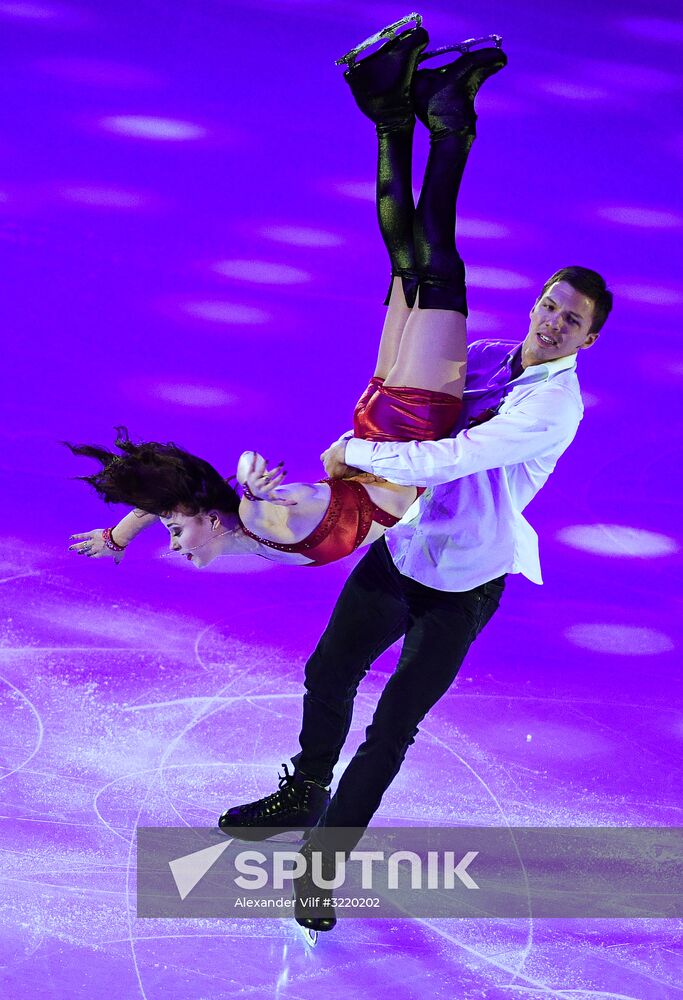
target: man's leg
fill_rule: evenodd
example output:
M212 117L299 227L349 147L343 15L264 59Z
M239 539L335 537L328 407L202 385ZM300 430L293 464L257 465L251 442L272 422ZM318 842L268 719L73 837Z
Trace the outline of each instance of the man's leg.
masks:
M327 786L332 781L332 773L350 728L354 699L360 682L374 660L404 633L408 620L408 607L401 585L401 578L392 561L384 541L380 540L373 544L351 573L334 608L330 621L315 650L306 664L302 727L299 739L302 750L292 759L296 772Z
M420 721L451 686L471 644L497 609L503 588L502 580L489 582L463 594L433 590L405 577L400 577L410 616L400 659L395 672L385 687L364 740L344 772L328 808L313 832L313 837L319 839L325 827L366 827L379 805L383 795L400 768L408 748L414 741ZM344 850L352 850L358 839L357 835L344 842Z
M503 580L492 581L468 592L457 594L433 590L402 576L402 589L409 608L409 621L403 648L397 669L386 685L363 742L346 769L327 809L311 832L302 854L308 873L313 853L320 853L324 878L331 879L335 873L335 852L351 853L380 803L383 795L400 768L408 748L414 741L420 721L451 685L472 642L496 611L503 588ZM295 879L295 918L300 925L315 931L329 931L337 922L329 890L312 886L310 874ZM318 897L319 905L311 905L311 896Z
M228 808L219 818L219 827L229 835L250 840L264 839L279 831L303 829L314 825L329 803L328 785L351 722L353 703L358 684L374 660L404 633L408 611L400 583L400 577L382 540L371 546L350 575L340 595L329 623L306 667L303 719L300 738L301 750L292 760L295 770L293 776L285 769L277 791L256 801Z

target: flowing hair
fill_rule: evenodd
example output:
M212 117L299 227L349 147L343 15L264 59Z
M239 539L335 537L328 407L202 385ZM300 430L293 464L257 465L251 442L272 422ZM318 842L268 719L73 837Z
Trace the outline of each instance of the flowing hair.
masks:
M133 443L125 426L117 426L114 444L119 453L94 445L79 445L63 442L73 454L94 458L103 468L90 475L75 477L91 485L104 502L127 504L149 513L165 516L176 510L190 516L213 510L229 513L237 513L240 500L237 493L212 465L170 442L164 443L149 441Z

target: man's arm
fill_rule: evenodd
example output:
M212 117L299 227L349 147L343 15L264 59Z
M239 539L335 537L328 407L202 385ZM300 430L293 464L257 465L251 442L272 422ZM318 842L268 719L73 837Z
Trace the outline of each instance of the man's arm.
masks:
M573 439L580 421L580 412L572 396L561 387L553 388L528 397L517 406L485 423L460 432L455 438L424 442L388 443L374 443L353 438L346 443L344 460L349 464L400 485L432 486L453 481L479 472L518 464L552 454L560 454Z

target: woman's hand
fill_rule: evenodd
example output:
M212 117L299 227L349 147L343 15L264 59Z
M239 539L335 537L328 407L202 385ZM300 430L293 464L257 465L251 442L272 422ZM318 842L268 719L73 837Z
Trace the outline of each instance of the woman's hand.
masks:
M296 501L275 492L282 483L286 474L283 461L273 468L269 470L267 461L258 452L243 452L238 465L237 476L238 481L245 485L251 494L258 499L267 501L273 504L284 506L296 506Z
M111 557L117 565L121 562L125 551L114 551L106 546L103 536L103 529L95 529L88 532L74 534L70 536L70 540L76 539L75 544L69 546L69 551L73 551L80 555L84 555L90 558L104 558Z

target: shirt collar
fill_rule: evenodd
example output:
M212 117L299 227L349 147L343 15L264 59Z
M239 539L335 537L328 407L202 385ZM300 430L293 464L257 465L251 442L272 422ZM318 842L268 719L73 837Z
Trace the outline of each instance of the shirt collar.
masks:
M551 360L542 364L527 367L513 381L517 383L547 380L563 371L575 369L577 364L576 353L565 357ZM521 344L515 347L506 357L504 363L508 368L512 367L513 361L521 350Z

